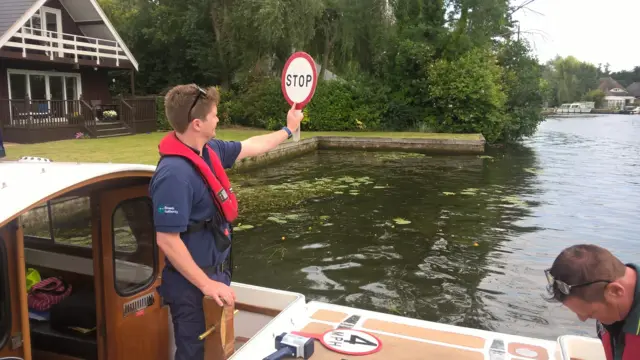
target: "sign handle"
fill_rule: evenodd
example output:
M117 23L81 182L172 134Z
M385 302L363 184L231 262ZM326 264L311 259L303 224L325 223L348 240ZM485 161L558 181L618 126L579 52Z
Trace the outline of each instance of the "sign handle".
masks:
M300 138L300 131L301 125L293 132L292 137L294 142L299 142Z
M300 136L302 124L302 122L301 122L296 130L292 132L292 140L295 142L299 142L300 140ZM300 110L302 113L304 110L304 105L296 104L295 108L298 110Z
M314 339L319 340L321 340L322 336L322 334L318 334L305 332L299 331L291 331L292 334L300 336Z

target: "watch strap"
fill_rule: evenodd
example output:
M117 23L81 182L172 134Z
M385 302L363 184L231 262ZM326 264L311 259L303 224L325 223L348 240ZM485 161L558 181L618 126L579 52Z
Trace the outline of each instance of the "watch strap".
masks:
M290 129L289 128L285 126L286 127L284 127L281 129L286 131L288 135L288 139L290 139L292 137L292 133Z

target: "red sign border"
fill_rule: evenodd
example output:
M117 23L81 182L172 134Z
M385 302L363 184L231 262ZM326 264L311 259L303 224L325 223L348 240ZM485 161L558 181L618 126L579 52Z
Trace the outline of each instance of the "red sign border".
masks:
M343 354L355 356L369 355L381 351L383 344L380 338L374 334L370 332L359 329L349 328L336 328L325 331L321 334L315 333L311 333L299 331L293 331L292 333L297 335L315 339L319 341L322 345L330 351ZM374 338L378 341L379 346L375 349L371 350L367 352L352 352L341 350L337 350L328 345L324 340L324 336L328 333L341 330L355 331L366 334Z
M291 55L285 64L282 72L281 81L281 90L287 102L292 106L293 102L290 98L287 93L285 84L287 71L292 61L298 58L303 58L309 62L312 68L314 74L313 79L313 83L311 91L307 97L302 101L296 104L296 109L301 110L305 105L309 103L311 99L314 95L318 80L318 75L316 66L315 62L311 56L307 53L302 51L298 51Z

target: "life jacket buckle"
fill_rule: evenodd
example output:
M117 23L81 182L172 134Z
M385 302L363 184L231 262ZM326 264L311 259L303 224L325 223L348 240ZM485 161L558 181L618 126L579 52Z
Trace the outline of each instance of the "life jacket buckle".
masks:
M221 189L218 193L217 195L220 200L221 203L224 202L230 198L225 190L226 189Z

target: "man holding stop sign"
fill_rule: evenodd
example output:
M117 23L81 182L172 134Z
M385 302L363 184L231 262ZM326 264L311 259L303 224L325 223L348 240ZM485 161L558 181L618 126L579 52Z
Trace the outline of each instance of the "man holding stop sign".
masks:
M283 92L291 107L286 116L286 125L281 130L268 134L252 137L240 142L215 139L218 116L219 94L214 86L205 90L194 84L176 86L168 92L165 98L166 116L174 131L167 134L159 144L160 160L150 184L150 193L154 208L154 221L159 247L167 257L166 266L162 274L162 284L158 291L169 306L174 326L174 335L176 346L175 360L204 360L204 342L197 337L206 331L202 303L204 295L211 297L221 306L234 306L235 295L230 286L233 267L231 254L232 244L232 224L238 214L238 203L230 182L225 172L239 159L261 155L273 149L299 131L300 123L303 117L301 109L311 99L316 82L315 64L309 56L296 52L287 63L283 72L284 83L287 75L295 76L297 81L288 85L283 83Z
M238 159L260 155L273 149L292 136L292 132L299 128L303 116L294 103L286 116L286 125L280 130L265 135L255 136L240 142L215 139L218 116L219 94L214 86L204 90L195 84L175 86L165 97L166 116L174 131L168 133L159 144L160 159L149 188L153 206L157 242L167 259L162 275L162 284L157 290L169 307L173 323L176 348L175 360L204 360L204 342L197 337L206 331L203 310L203 296L209 296L221 306L234 306L235 295L230 286L233 267L231 254L232 246L232 224L238 214L238 204L225 170L231 168Z

